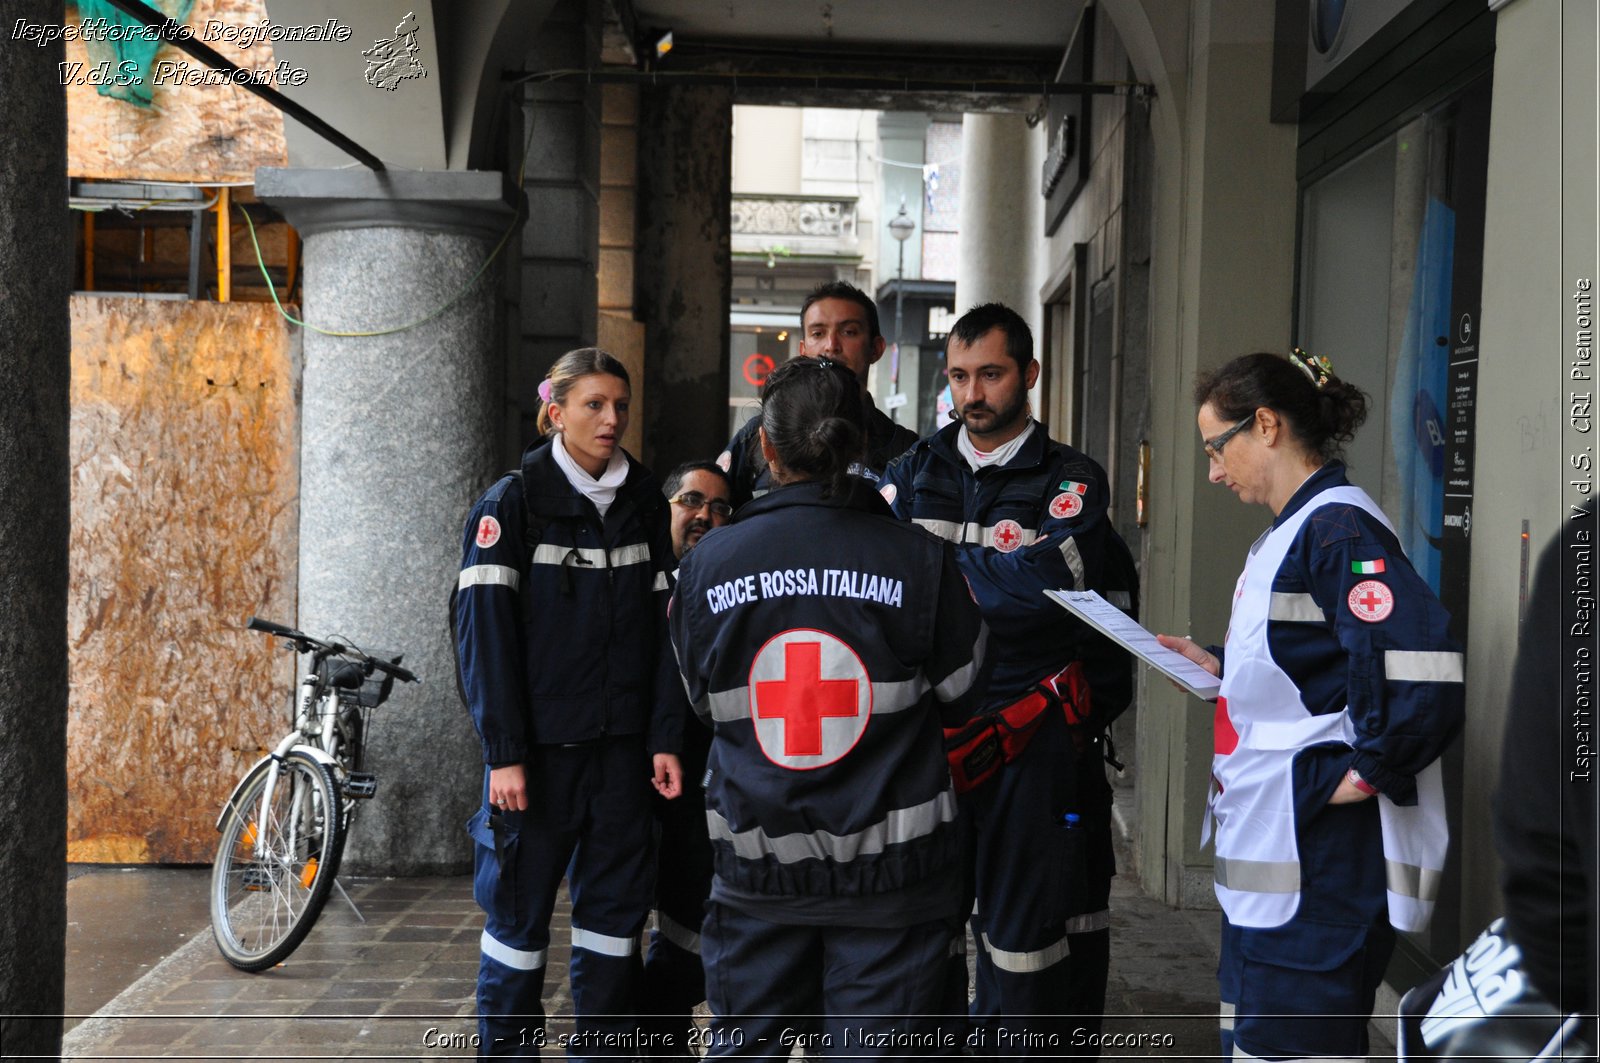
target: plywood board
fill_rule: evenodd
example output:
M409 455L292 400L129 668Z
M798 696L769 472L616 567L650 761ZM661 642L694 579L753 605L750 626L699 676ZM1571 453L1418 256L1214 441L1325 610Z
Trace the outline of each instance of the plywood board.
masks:
M240 625L252 613L292 624L295 618L298 459L298 334L270 306L81 296L72 297L72 516L69 607L69 861L206 863L215 849L215 814L236 780L287 729L291 658Z
M73 177L219 184L253 182L256 167L287 165L282 115L266 102L237 85L152 82L153 105L147 109L101 94L93 84L77 84L95 65L83 40L65 40L67 71L77 70L77 76L66 77L69 125L68 174ZM239 48L240 35L226 40L227 30L214 39L204 40L208 23L244 29L260 25L267 16L264 0L197 0L186 24L199 40L242 67L252 70L273 70L276 62L271 39L252 42L249 48ZM205 66L168 43L156 54L156 62L168 61L179 79ZM66 25L80 25L74 8Z

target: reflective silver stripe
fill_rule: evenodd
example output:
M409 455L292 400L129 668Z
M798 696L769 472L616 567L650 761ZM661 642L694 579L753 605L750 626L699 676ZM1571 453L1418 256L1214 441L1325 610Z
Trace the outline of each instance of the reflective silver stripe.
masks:
M998 969L1013 973L1034 973L1044 970L1066 958L1070 954L1069 939L1065 937L1043 949L1024 952L1011 952L994 947L986 932L982 936L981 943Z
M609 550L609 564L613 569L650 561L650 549L648 544L638 543Z
M924 518L914 518L913 523L922 527L943 539L958 543L962 541L963 525L957 522Z
M965 666L952 673L934 687L935 696L941 701L950 702L966 694L971 688L983 663L988 635L987 625L980 622L979 634L974 646L972 660Z
M605 550L597 548L583 548L560 546L549 544L541 544L535 549L531 563L559 566L567 562L568 557L575 552L585 565L597 568L605 568L607 563L607 554Z
M1390 680L1418 682L1443 682L1464 683L1464 655L1458 652L1430 651L1408 651L1390 650L1385 652L1385 677Z
M574 949L580 948L593 952L616 957L625 957L633 955L637 949L638 943L636 939L606 935L572 926L571 931L571 944Z
M1219 1026L1221 1030L1230 1031L1234 1029L1235 1021L1235 1005L1229 1002L1224 1001L1220 1003L1219 1020Z
M1217 884L1226 888L1242 892L1271 893L1294 893L1300 890L1300 864L1293 861L1258 861L1219 857L1215 858L1214 876Z
M507 587L516 591L520 583L520 573L513 567L497 565L476 565L463 569L460 573L458 581L458 589L464 590L470 586L481 585L495 585Z
M701 938L700 934L677 922L658 909L656 915L656 929L665 939L684 951L699 956L701 949Z
M652 586L652 591L662 591L670 589L667 574L663 571L658 571Z
M1102 591L1102 596L1111 604L1125 612L1132 610L1132 595L1127 591Z
M995 530L999 525L980 527L974 524L969 524L965 535L966 541L979 544L984 546L997 548L994 540ZM1038 534L1036 529L1022 528L1019 524L1020 540L1015 549L1027 546L1037 540Z
M528 971L544 968L546 961L546 950L541 949L534 951L516 949L497 940L484 930L480 939L480 946L482 954L508 967L519 970Z
M780 863L787 864L809 859L830 859L839 863L848 863L859 857L883 852L890 845L905 843L930 834L942 824L953 822L956 816L956 805L953 790L947 789L934 799L908 808L893 810L880 822L852 834L838 835L825 831L792 834L772 837L759 827L735 833L720 812L707 808L708 833L712 840L730 842L737 856L743 859L759 860L771 855Z
M953 935L951 939L948 954L951 957L964 957L966 954L966 937L964 932L960 932Z
M1442 875L1440 871L1392 860L1386 860L1386 876L1387 890L1425 902L1431 902L1437 897Z
M1069 935L1109 929L1110 925L1110 909L1103 909L1097 912L1079 915L1069 918L1066 923L1066 931Z
M872 683L871 715L888 714L915 707L930 686L927 678L921 676L907 681ZM723 691L709 692L705 700L712 719L723 723L752 719L749 687L739 687Z
M1326 616L1310 594L1300 593L1272 592L1269 610L1269 619L1274 621L1326 623Z
M1069 568L1073 572L1075 583L1074 590L1081 591L1086 590L1085 575L1085 567L1074 537L1069 536L1064 541L1059 549Z

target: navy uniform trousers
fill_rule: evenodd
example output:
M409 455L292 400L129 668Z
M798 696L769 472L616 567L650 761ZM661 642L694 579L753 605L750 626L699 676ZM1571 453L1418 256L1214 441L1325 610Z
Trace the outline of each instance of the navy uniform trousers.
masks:
M571 746L534 746L527 761L529 808L521 813L488 809L486 772L484 804L467 828L476 841L474 897L486 913L478 985L480 1055L537 1057L544 1038L542 999L551 916L564 871L568 879L572 910L570 975L576 1020L574 1059L611 1054L632 1055L629 1038L634 1037L639 938L650 903L653 879L649 768L641 735L603 739ZM603 1042L606 1034L621 1034L621 1044L607 1049Z
M1348 762L1349 750L1343 746L1304 750L1294 764L1296 833L1301 863L1302 891L1298 911L1285 925L1269 928L1239 927L1223 919L1219 971L1222 1058L1289 1060L1313 1057L1364 1059L1368 1048L1367 1028L1376 996L1396 940L1387 913L1386 870L1377 799L1330 807L1326 802Z
M1110 825L1111 795L1099 740L1087 742L1079 750L1061 714L1050 712L1021 756L963 799L963 818L974 857L976 900L971 926L976 946L976 984L969 1017L970 1047L974 1054L1012 1056L1073 1054L1074 1030L1098 1033L1104 1006L1109 963L1109 891L1115 868ZM1068 811L1078 814L1077 825L1069 828L1062 821Z
M779 924L750 915L724 903L708 904L703 940L709 1005L716 1018L706 1036L707 1057L787 1058L798 1039L808 1058L919 1058L959 1054L959 1042L936 1049L942 1026L937 1009L944 995L946 964L960 921L953 916L903 927ZM916 1039L897 1043L896 1036Z
M713 859L706 818L703 780L710 736L697 722L687 724L683 754L684 792L677 800L652 799L659 829L656 887L656 919L644 967L639 1010L642 1026L657 1036L658 1054L684 1054L692 1009L706 999L706 985L701 953L701 929L713 873Z

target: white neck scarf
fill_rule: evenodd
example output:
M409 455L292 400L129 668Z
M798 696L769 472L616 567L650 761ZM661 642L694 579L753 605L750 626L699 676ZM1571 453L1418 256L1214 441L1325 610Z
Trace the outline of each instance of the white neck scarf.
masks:
M628 470L628 459L620 448L614 452L606 469L600 478L593 477L572 458L565 447L561 434L557 433L551 443L552 454L555 461L573 487L593 503L603 521L615 497L617 489L624 483Z
M1030 418L1024 430L1011 440L991 452L980 452L973 445L967 428L963 426L958 433L957 446L958 452L965 458L971 469L975 472L984 467L992 465L1002 465L1011 459L1033 432L1037 423Z

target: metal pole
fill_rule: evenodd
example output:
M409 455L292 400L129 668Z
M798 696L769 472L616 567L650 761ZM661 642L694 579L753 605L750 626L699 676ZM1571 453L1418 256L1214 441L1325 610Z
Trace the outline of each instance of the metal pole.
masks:
M905 240L900 240L899 245L899 251L897 273L895 335L896 350L898 355L901 339L901 334L903 307L903 278L904 254Z

